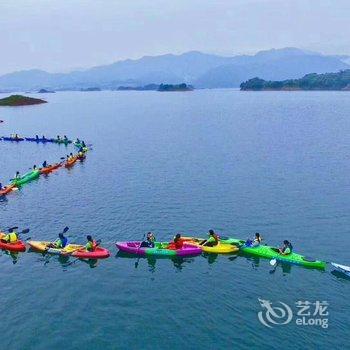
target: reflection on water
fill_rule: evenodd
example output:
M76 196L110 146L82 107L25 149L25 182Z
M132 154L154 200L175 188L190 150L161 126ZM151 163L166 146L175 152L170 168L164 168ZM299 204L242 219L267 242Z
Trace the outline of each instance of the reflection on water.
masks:
M172 262L174 267L178 270L180 271L184 268L185 264L190 264L197 258L195 257L188 257L168 256L164 255L158 256L138 256L134 254L127 253L119 250L115 256L117 259L120 258L129 259L134 261L135 268L139 268L140 261L145 261L146 259L149 269L149 271L153 273L156 271L156 265L158 260L168 260Z

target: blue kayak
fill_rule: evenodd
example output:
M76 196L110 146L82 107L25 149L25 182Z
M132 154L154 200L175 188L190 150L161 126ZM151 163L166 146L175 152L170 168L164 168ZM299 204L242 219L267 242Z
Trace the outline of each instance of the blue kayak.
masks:
M44 138L46 139L41 138L37 139L38 138L33 138L25 137L26 142L27 141L33 142L44 143L51 142L51 143L55 141L52 139L48 139Z
M5 141L11 141L15 142L24 141L24 138L17 138L7 137L3 137L1 138Z

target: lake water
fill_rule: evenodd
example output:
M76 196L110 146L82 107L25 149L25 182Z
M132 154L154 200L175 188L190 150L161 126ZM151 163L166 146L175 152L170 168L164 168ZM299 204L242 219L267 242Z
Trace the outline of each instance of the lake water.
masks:
M55 257L48 258L33 252L20 254L15 265L12 257L4 253L0 256L1 272L0 307L3 349L201 349L279 349L281 342L286 349L341 349L349 345L349 306L350 280L328 268L325 272L294 266L277 266L274 271L267 260L232 255L202 256L180 260L161 259L155 260L140 259L136 269L137 259L118 255L114 241L140 240L146 231L155 231L158 240L169 240L176 232L203 237L211 227L221 235L247 238L260 231L267 244L278 245L286 238L292 241L295 251L326 260L350 265L348 247L350 243L350 94L343 92L241 92L233 90L203 90L189 93L125 92L66 92L42 95L49 103L39 106L0 109L0 134L7 135L13 132L28 136L37 134L78 136L94 146L86 160L70 170L64 169L30 184L0 201L0 227L18 226L31 229L29 236L37 240L53 240L65 226L70 226L69 237L71 241L84 242L86 234L92 234L113 253L110 258L93 265L71 259L72 265ZM0 179L4 184L18 170L24 173L28 168L45 160L53 162L74 149L52 144L0 142ZM329 327L295 325L297 301L328 301ZM257 298L271 301L274 306L289 305L295 317L289 324L266 327L259 322L258 313L263 310Z

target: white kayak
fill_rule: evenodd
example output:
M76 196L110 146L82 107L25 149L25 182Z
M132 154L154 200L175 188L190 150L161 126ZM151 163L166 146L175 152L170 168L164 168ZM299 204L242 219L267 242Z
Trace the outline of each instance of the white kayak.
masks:
M350 267L348 266L338 264L334 263L331 263L333 267L334 267L339 271L344 273L349 276L350 276Z

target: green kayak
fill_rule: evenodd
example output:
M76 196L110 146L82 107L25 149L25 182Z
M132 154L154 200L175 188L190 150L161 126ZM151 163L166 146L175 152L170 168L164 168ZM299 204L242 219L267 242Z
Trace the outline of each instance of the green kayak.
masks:
M278 248L273 247L265 245L261 245L254 247L245 246L245 241L233 238L228 238L227 237L220 239L221 243L231 244L239 246L240 250L244 253L268 259L274 259L278 261L283 262L299 265L312 268L325 269L326 267L326 262L308 257L295 253L284 255L280 254Z
M40 171L38 170L34 170L32 171L27 173L20 178L18 179L14 179L11 184L15 185L16 186L20 186L33 180L39 177L40 175Z

